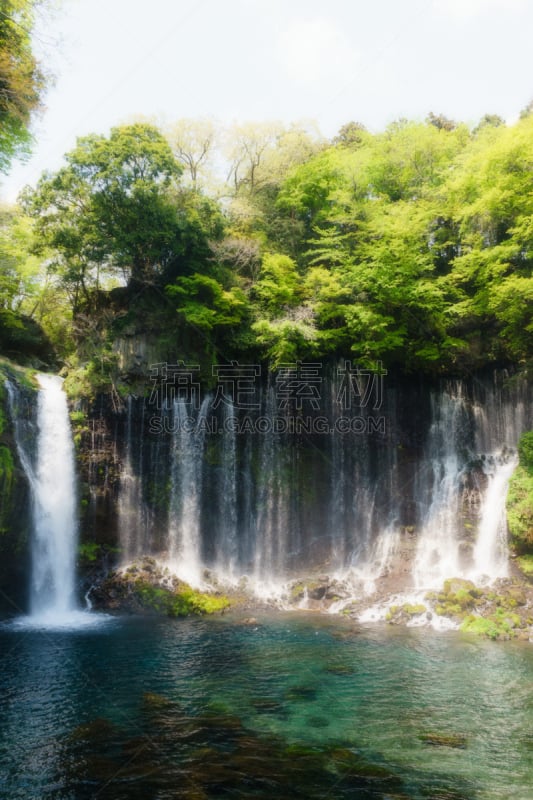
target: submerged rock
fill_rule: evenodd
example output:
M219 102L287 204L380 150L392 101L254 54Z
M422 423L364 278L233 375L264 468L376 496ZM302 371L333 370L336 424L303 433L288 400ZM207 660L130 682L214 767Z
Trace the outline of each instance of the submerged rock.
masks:
M428 732L420 735L420 740L426 744L433 746L448 747L458 749L464 749L467 745L467 737L461 734L444 734L432 732Z

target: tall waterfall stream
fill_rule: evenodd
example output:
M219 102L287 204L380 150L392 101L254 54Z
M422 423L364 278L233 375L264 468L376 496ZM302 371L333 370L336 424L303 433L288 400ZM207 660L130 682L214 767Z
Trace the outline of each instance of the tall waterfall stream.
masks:
M75 573L78 540L77 519L77 499L74 448L66 397L63 391L61 378L39 373L38 378L40 389L38 394L36 438L33 447L20 422L18 410L18 391L11 382L6 383L18 455L30 485L32 504L31 567L29 601L30 615L23 623L37 626L58 627L86 624L90 617L80 609L76 594Z

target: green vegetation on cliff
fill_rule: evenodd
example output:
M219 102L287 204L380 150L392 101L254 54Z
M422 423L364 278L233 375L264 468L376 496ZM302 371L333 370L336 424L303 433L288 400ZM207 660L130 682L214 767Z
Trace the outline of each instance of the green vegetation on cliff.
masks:
M532 195L528 188L533 160L533 116L527 114L511 127L489 117L473 130L432 117L422 123L400 120L375 135L352 123L328 144L308 130L261 124L245 126L228 133L228 183L210 196L200 182L194 126L163 131L143 122L114 128L108 137L94 134L80 138L59 172L43 175L36 188L26 190L21 209L6 218L1 246L12 277L0 290L0 336L15 332L24 314L40 325L73 376L66 386L75 397L132 382L132 363L120 356L120 342L143 335L150 337L159 360L181 359L207 367L234 359L271 363L343 356L371 366L379 360L406 371L457 374L490 365L527 365L532 353L533 265Z
M511 545L518 556L517 561L519 566L526 575L533 575L533 432L527 432L521 438L518 446L519 456L519 464L510 481L507 499L507 519Z
M3 591L0 601L0 606L6 606L11 612L23 602L26 588L25 574L27 569L31 503L27 478L20 467L12 423L13 410L9 407L7 390L5 385L6 379L19 386L19 407L14 409L14 413L22 417L27 414L34 400L37 389L33 369L25 369L0 357L0 585Z

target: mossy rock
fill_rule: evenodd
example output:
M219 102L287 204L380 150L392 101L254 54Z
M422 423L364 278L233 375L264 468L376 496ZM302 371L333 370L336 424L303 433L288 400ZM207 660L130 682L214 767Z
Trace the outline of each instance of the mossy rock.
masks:
M299 581L293 585L290 589L290 600L294 602L298 601L303 598L305 591L306 587L304 583Z
M435 606L435 613L440 616L457 617L461 618L464 616L465 612L461 605L451 602L446 602L444 603L440 603Z
M441 616L448 616L462 619L467 613L472 611L481 597L483 597L484 593L483 589L476 587L472 581L461 578L453 578L445 580L442 592L436 593L428 593L425 599L437 599L437 604L434 611Z
M404 604L401 610L410 617L422 614L427 611L427 607L423 604Z
M165 587L152 584L142 578L135 580L134 593L139 599L145 609L150 610L173 617L210 614L221 612L230 605L229 599L224 596L211 595L196 591L186 584L179 584L177 590L171 590Z
M443 592L446 595L455 595L459 592L470 593L477 591L474 583L470 580L455 577L457 578L451 578L444 581Z
M496 612L487 617L483 617L476 615L470 615L466 616L461 625L460 630L467 633L470 633L494 640L503 640L516 637L519 630L525 626L525 624L519 615L501 608L497 608Z
M414 617L426 613L428 610L424 604L412 604L406 603L400 606L395 605L390 606L385 616L385 620L390 623L399 624L406 623Z
M91 592L91 597L98 608L137 613L153 613L173 617L219 613L230 607L230 601L226 596L195 591L192 587L176 578L171 579L157 568L156 562L147 564L150 569L146 571L144 563L131 565L125 572L113 572Z
M459 589L453 596L453 600L454 604L459 606L462 609L472 608L475 604L476 600L476 597L473 591L465 589Z

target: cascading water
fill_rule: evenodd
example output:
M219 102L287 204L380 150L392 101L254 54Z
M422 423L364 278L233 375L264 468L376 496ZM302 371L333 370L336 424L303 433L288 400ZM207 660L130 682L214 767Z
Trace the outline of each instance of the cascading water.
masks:
M461 388L457 387L451 391L431 396L432 420L426 448L426 456L420 466L416 496L421 506L422 529L419 536L413 571L415 588L439 587L446 578L459 574L459 543L457 535L457 524L459 512L461 480L464 464L460 454L465 445L467 415Z
M85 615L78 611L75 588L75 565L77 542L76 503L76 488L74 464L74 451L66 398L62 388L62 381L58 376L38 375L40 388L38 399L36 456L32 459L17 419L16 391L13 385L7 383L18 455L31 487L33 527L31 550L30 618L33 623L52 625L70 624Z
M508 576L508 556L505 502L509 480L517 463L516 446L520 435L527 427L525 387L515 387L512 392L497 383L487 387L475 385L472 398L466 398L461 384L450 386L432 398L432 420L426 450L426 458L420 465L416 495L426 512L422 512L422 530L419 536L413 571L415 588L438 588L447 577L458 576L484 582ZM466 546L463 519L470 509L473 523L466 523L475 529L470 555Z
M130 403L125 441L131 459L123 459L137 489L127 502L133 513L143 507L142 498L167 492L162 508L168 510L168 526L164 541L134 531L135 555L146 551L167 556L174 570L189 582L200 583L205 568L233 581L246 574L261 595L278 591L288 578L317 574L333 576L357 595L361 590L396 591L437 587L448 577L460 576L486 580L505 575L507 559L504 507L507 482L513 467L518 436L530 424L526 391L516 387L506 390L503 384L450 382L430 395L424 386L397 385L386 392L379 415L386 423L379 429L372 408L345 409L335 378L327 388L321 428L296 434L290 425L307 418L308 410L289 409L280 404L273 381L262 387L260 407L253 414L243 414L227 400L216 409L209 396L192 416L189 405L178 399L164 412L166 422L145 447L145 460L139 456L139 400ZM334 423L343 416L355 421L355 427L340 433ZM172 435L163 435L169 421L174 424ZM138 428L133 436L131 419Z
M274 432L274 420L277 414L277 406L274 388L270 385L266 390L265 415L267 432L261 435L258 483L257 490L257 508L253 570L253 579L260 593L277 592L279 583L283 581L287 566L289 527L287 451L283 446L282 434Z
M139 557L149 551L149 542L147 518L148 514L143 498L142 446L143 436L140 437L140 450L137 469L134 467L133 398L129 395L127 404L125 448L120 478L120 487L118 501L118 520L119 536L122 554L122 562L126 564Z
M190 410L181 397L175 400L173 406L173 430L170 501L168 540L168 557L176 572L184 579L195 584L199 584L202 564L201 517L202 472L206 417L211 398L207 397L203 401L196 420L190 414Z
M478 531L477 539L473 553L473 565L470 576L475 581L504 577L508 576L508 561L507 528L505 504L509 481L518 461L516 455L508 452L503 452L489 458L483 467L488 480Z
M475 446L478 453L482 453L481 465L487 484L480 516L477 538L473 553L473 565L469 576L476 581L508 576L508 552L505 502L510 478L518 462L516 447L520 436L527 428L527 391L523 383L512 390L502 390L497 384L492 386L479 397L474 397L473 411L476 431Z
M229 578L234 578L237 570L239 553L237 499L237 463L236 418L235 411L232 401L228 400L224 405L223 414L223 425L221 451L221 469L218 482L219 492L219 524L215 536L217 547L216 566L218 571Z

